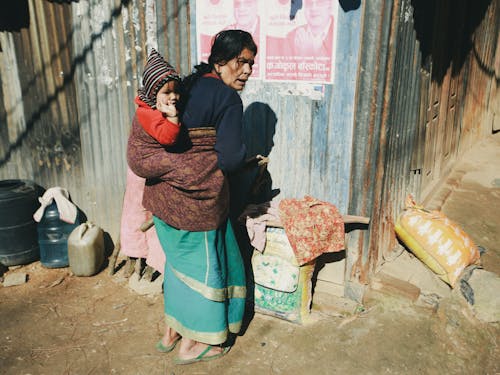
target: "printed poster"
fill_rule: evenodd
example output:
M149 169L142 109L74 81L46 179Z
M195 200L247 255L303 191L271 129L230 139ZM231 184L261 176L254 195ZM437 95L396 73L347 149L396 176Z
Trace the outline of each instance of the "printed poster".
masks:
M215 34L222 30L239 28L251 33L258 47L257 59L251 78L275 81L327 84L333 83L335 61L336 21L338 9L338 2L331 0L304 0L300 1L282 0L196 0L198 61L207 61L210 53L211 43Z
M261 64L261 46L263 42L261 39L260 5L265 3L260 0L196 0L196 12L198 56L198 60L207 62L210 54L210 50L213 37L220 31L231 29L239 29L247 31L251 34L258 47L258 53L254 64L251 78L261 78L260 74Z

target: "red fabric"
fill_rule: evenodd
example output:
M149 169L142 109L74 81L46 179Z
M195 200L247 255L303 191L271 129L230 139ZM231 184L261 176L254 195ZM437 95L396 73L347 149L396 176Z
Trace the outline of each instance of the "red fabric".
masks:
M300 265L306 264L324 253L342 251L345 247L345 235L343 218L333 204L319 200L309 196L305 196L303 200L293 199L282 199L279 205L280 215L281 220L291 246Z
M207 73L202 76L204 77L210 77L218 79L221 79L217 74L210 72L211 73Z
M136 113L139 122L146 132L161 144L167 146L175 144L180 131L180 124L176 124L170 121L165 117L164 117L162 112L152 108L138 97L136 97L135 102L139 107L137 108Z

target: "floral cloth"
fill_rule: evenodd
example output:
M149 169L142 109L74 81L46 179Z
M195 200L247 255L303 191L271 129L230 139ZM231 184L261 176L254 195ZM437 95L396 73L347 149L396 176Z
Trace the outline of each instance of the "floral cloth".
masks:
M282 199L279 205L280 218L299 265L305 264L313 260L322 254L328 252L337 252L345 249L345 234L343 218L334 205L306 195L303 199Z

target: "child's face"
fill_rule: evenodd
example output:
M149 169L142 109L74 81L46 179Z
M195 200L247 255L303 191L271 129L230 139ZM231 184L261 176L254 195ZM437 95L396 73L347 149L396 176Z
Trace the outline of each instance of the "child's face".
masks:
M169 105L175 105L177 102L180 96L178 92L178 81L169 81L158 91L156 99L156 105L160 104Z

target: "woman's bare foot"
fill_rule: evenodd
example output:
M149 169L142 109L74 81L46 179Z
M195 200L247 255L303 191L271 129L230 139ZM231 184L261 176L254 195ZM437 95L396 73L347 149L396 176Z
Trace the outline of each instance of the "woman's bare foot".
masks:
M181 337L178 332L177 332L173 329L169 327L166 327L164 335L161 340L161 344L165 347L169 347L178 341Z
M181 360L185 360L194 359L201 355L210 346L210 350L204 353L202 357L210 357L218 355L223 353L224 349L219 346L213 346L193 340L184 338L181 342L180 348L178 354L178 358Z

